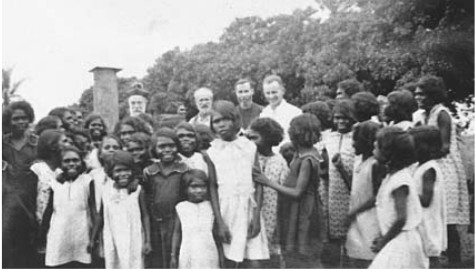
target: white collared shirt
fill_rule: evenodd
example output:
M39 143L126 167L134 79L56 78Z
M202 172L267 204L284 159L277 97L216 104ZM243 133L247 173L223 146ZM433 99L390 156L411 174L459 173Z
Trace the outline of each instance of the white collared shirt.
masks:
M283 99L281 103L273 110L270 105L266 106L262 111L259 117L268 117L275 120L281 125L284 130L284 138L280 146L284 143L289 141L288 130L289 129L291 120L302 113L301 109L295 106L290 104Z

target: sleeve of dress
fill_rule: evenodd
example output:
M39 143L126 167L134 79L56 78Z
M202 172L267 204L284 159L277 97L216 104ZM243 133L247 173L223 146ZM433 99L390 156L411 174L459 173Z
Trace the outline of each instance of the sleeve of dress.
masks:
M48 204L49 199L51 191L50 188L51 188L50 184L44 181L40 180L39 181L37 187L36 209L36 213L35 211L37 221L39 225L41 225L44 213Z

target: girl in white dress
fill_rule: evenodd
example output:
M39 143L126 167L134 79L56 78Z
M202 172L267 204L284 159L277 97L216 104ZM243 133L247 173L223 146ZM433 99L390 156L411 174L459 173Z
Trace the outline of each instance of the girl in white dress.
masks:
M417 191L417 188L409 167L415 160L414 142L409 134L398 127L387 127L378 132L375 146L374 155L377 160L388 168L388 172L379 189L375 202L378 221L382 235L373 241L372 250L377 254L369 268L383 269L400 268L406 269L411 268L429 268L429 260L424 252L422 239L417 227L422 223L422 208Z
M423 209L423 218L422 223L419 228L423 241L425 252L430 259L430 268L440 268L438 258L447 247L447 239L446 216L445 200L444 185L442 181L442 173L436 160L441 156L440 150L442 145L440 132L436 126L419 126L410 130L410 134L413 136L416 148L416 155L418 162L418 166L414 174L414 178L416 182L420 199Z
M219 235L223 242L223 251L229 267L233 266L247 259L252 268L259 268L258 260L269 259L269 251L267 242L265 225L261 213L263 190L262 185L255 184L253 179L261 177L257 156L256 145L245 137L236 136L240 130L240 117L234 105L227 101L218 101L213 105L212 122L211 128L219 137L212 142L208 152L213 164L210 174L210 189L211 201L218 225Z
M85 168L85 164L80 154L79 150L73 147L65 147L61 153L61 168L63 173L58 176L57 180L51 181L51 192L48 205L43 216L45 227L50 227L47 236L45 266L66 268L83 267L91 263L91 256L87 251L88 239L91 227L91 211L94 207L93 198L93 185L91 185L91 177L87 174L83 174Z
M144 267L143 262L143 254L147 254L151 251L150 234L150 221L145 202L144 193L139 185L136 190L132 192L128 189L131 182L133 182L133 172L134 160L132 154L118 149L106 162L106 173L113 180L106 183L102 192L100 212L96 216L94 223L94 227L88 248L90 252L101 229L103 234L105 265L106 269L139 269Z
M210 201L208 199L208 187L209 183L207 175L204 171L196 169L191 169L182 176L183 188L186 200L181 202L176 205L177 216L175 223L172 242L171 259L170 267L184 269L215 269L220 268L220 261L217 247L212 232L214 221L214 216Z
M371 250L371 245L374 239L380 235L379 225L377 219L376 209L372 208L362 211L359 209L364 208L364 203L375 199L379 183L377 171L380 167L376 159L372 156L377 132L381 126L373 121L368 120L356 125L353 132L353 144L356 156L354 165L350 201L350 210L348 216L348 222L351 223L348 232L346 242L346 248L352 268L367 268L376 255Z

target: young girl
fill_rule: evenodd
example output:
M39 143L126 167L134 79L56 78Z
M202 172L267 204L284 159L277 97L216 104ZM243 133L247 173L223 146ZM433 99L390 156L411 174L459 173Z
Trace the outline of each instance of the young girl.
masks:
M134 192L129 192L128 186L134 181L132 172L134 165L134 160L131 154L118 149L107 162L107 174L114 182L107 182L102 193L102 198L100 210L94 222L94 226L89 245L90 252L101 229L103 230L105 265L106 269L120 269L124 268L129 269L139 269L144 267L143 262L143 254L147 254L151 251L150 236L150 222L148 212L146 208L144 193L139 185Z
M376 179L378 174L375 171L379 169L376 159L372 156L374 147L374 142L376 139L376 134L381 126L370 119L356 125L353 132L353 144L355 151L355 160L353 172L352 186L350 198L350 210L348 215L350 224L346 240L346 246L347 254L350 258L350 266L354 268L367 268L371 262L375 255L371 250L371 245L373 240L380 235L380 232L375 208L370 209L363 212L357 212L361 205L376 197L375 188L379 182Z
M377 254L369 268L386 269L429 268L429 260L424 252L421 236L417 228L422 221L422 208L419 199L415 182L410 171L409 166L415 162L414 143L411 136L398 127L387 127L378 132L375 146L374 155L377 160L388 168L388 173L380 187L375 201L369 202L368 207L376 206L377 216L382 235L373 241L372 250Z
M152 142L150 147L150 151L152 158L159 159L144 170L144 178L143 185L145 192L148 207L150 211L151 219L151 232L152 252L148 263L150 268L168 268L170 263L171 247L173 229L176 215L175 206L181 199L180 195L181 187L181 179L182 175L188 168L179 158L177 153L178 139L174 131L169 128L159 128L152 137Z
M218 250L214 240L212 231L214 222L214 215L208 197L208 178L205 172L197 169L191 169L184 174L182 178L183 188L186 195L186 201L179 202L175 207L177 215L175 222L172 244L170 268L191 269L212 269L220 267L219 262Z
M218 222L219 231L224 243L223 248L225 258L230 261L228 266L233 265L247 259L252 267L256 268L258 264L257 260L269 259L269 254L265 229L265 225L262 220L261 212L263 191L261 185L254 186L253 176L261 176L259 168L255 144L244 137L238 137L241 122L240 117L234 105L227 101L217 101L214 106L211 118L212 125L211 129L220 137L212 142L208 152L215 169L210 173L211 179L210 190L214 213Z
M401 90L397 91L394 91L388 94L387 98L388 100L388 104L384 112L386 121L391 125L401 128L406 131L413 127L412 117L413 113L417 110L417 106L412 93L407 90Z
M279 154L272 151L272 147L277 145L283 140L283 129L275 120L268 118L257 118L251 124L247 136L251 140L256 144L258 153L258 158L261 170L269 180L278 184L282 185L287 177L289 171L286 160ZM278 224L277 214L278 206L278 193L273 189L268 187L264 187L262 214L263 214L271 259L277 257L278 262L282 258L277 228ZM273 266L274 261L270 261L273 268L279 268L280 265Z
M289 135L291 141L296 149L296 153L290 167L290 173L284 183L280 184L266 179L262 179L263 184L276 190L284 196L282 211L284 218L281 235L285 251L285 260L288 268L312 268L321 267L320 261L321 243L322 214L320 209L321 203L318 192L318 187L320 178L319 173L318 151L313 146L320 137L320 127L318 119L315 116L305 113L296 117L290 122Z
M345 219L349 209L349 203L354 155L354 151L352 145L352 126L354 122L353 113L353 105L351 100L342 99L337 101L333 109L333 120L335 128L325 139L324 143L330 159L329 168L328 203L329 232L329 236L330 240L328 248L338 249L341 253L335 252L331 253L334 255L341 255L338 259L330 257L326 258L335 263L337 262L342 263L343 250L342 246L347 233L347 226Z
M51 182L51 194L48 206L43 217L43 223L42 230L44 231L49 228L47 235L45 265L52 267L70 268L75 267L84 267L91 263L91 255L87 252L88 240L91 227L91 211L94 207L94 202L93 198L94 188L91 184L92 179L88 174L84 174L85 164L81 156L81 152L76 147L65 147L61 153L61 166L62 172L55 181Z
M436 268L440 268L438 264L438 258L447 247L447 239L446 216L444 187L442 181L442 174L437 162L440 157L441 139L440 132L436 126L420 126L409 130L415 142L416 156L419 163L414 175L419 194L420 199L423 209L423 218L422 223L419 229L423 240L426 255L430 258L431 267Z
M135 132L131 137L129 142L125 146L127 150L132 156L134 160L134 170L135 170L134 174L135 178L139 180L139 184L143 182L143 170L147 167L152 164L148 150L150 146L150 140L151 140L150 136L144 133L140 132Z
M200 141L197 136L196 132L192 125L187 122L183 121L175 127L175 131L179 140L178 151L179 151L179 155L183 162L188 165L189 168L202 170L208 175L208 164L206 163L205 156L200 151Z

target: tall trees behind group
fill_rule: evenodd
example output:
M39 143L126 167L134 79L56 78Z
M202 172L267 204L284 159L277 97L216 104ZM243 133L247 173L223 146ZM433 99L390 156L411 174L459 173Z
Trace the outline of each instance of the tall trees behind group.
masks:
M337 82L349 78L356 78L375 94L385 94L428 73L443 76L450 91L450 100L462 100L472 93L474 88L473 50L474 46L474 1L467 0L317 0L318 5L324 5L332 11L330 18L323 22L315 16L316 10L311 8L296 10L291 15L279 15L265 19L258 17L238 18L225 29L218 42L199 44L188 50L172 49L157 58L143 79L144 86L155 95L149 107L154 112L161 113L168 102L183 101L189 104L192 91L201 86L207 86L216 91L216 99L235 99L232 95L235 81L242 76L247 76L259 83L268 72L281 75L287 87L286 99L298 105L309 102L322 92L336 89ZM91 90L87 90L81 98L80 105L91 110L92 100ZM264 103L260 84L256 84L256 102ZM135 78L122 78L119 85L123 89ZM125 101L125 96L121 94L121 101Z

